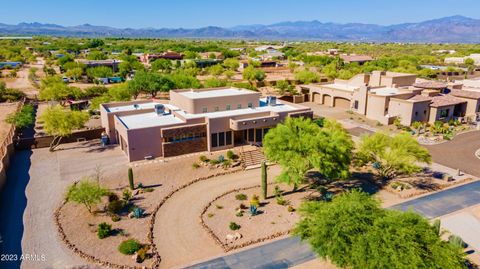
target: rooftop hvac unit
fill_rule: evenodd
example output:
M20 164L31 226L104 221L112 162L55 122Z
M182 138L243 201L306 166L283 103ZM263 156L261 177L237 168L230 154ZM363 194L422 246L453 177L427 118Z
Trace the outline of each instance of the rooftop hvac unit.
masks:
M162 115L165 113L165 106L162 104L156 104L154 108L157 115L161 116Z
M267 96L267 104L270 106L275 106L277 103L276 96Z

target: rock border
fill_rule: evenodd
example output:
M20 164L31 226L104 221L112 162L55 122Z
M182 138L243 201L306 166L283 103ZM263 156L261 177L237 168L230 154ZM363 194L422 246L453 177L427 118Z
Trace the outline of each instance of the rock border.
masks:
M480 159L480 149L478 149L477 151L476 149L475 156L476 158Z
M208 209L211 207L214 202L223 197L232 193L261 187L261 185L254 185L254 186L238 188L225 192L220 195L216 197L211 201L204 207L200 216L200 223L207 232L214 240L217 245L218 245L226 252L242 248L276 238L282 236L289 234L293 229L288 229L290 230L275 233L268 236L250 240L241 244L236 245L232 245L224 244L218 237L203 220L203 217ZM274 185L274 183L270 183L267 185Z
M396 191L388 185L382 188L388 192L393 194L402 199L412 198L413 197L418 196L429 193L434 193L445 189L456 185L471 181L474 179L470 177L468 177L463 179L454 181L450 184L447 184L439 186L439 189L432 191L425 190L421 191L414 192L407 195L402 195L401 192Z
M70 241L65 233L60 221L61 211L68 201L65 198L60 205L54 212L54 222L59 236L61 240L66 246L69 249L74 253L88 262L105 267L119 269L134 269L159 268L161 261L161 256L158 251L154 242L153 230L154 230L156 215L159 210L168 199L177 192L190 186L191 185L201 181L224 175L236 173L245 170L242 168L232 170L218 173L204 177L197 178L175 189L166 195L154 209L151 214L147 237L148 243L151 247L153 256L153 263L149 266L135 266L121 265L102 260L79 249L75 244ZM79 183L76 180L74 184Z

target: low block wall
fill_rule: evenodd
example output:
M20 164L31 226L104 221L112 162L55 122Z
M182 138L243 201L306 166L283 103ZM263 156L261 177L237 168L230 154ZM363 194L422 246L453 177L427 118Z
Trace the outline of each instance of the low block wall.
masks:
M53 139L53 136L41 136L43 137L25 138L21 138L16 141L16 149L23 149L42 148L49 147ZM60 143L68 143L77 142L80 140L89 140L100 139L101 135L105 130L104 128L99 128L95 129L85 130L75 132L71 135L62 139Z

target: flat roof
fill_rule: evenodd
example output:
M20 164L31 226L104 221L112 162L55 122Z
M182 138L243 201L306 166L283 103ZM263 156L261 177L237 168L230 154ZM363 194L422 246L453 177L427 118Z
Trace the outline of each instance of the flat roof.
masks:
M376 94L377 95L382 96L386 96L395 95L401 93L399 89L398 88L384 87L386 88L382 88L372 89L371 92Z
M199 118L203 117L212 118L216 118L231 117L252 114L263 112L283 112L294 111L298 109L290 105L280 102L277 99L277 104L274 106L270 106L266 105L266 100L267 99L263 98L259 100L259 106L252 108L246 108L229 110L213 112L202 113L194 114L187 113L184 111L175 111L184 117L188 119Z
M340 90L353 92L354 90L360 88L357 86L355 86L347 84L338 83L334 83L332 84L327 84L317 86L319 87L325 87Z
M125 125L127 129L135 129L169 125L183 123L184 121L174 116L173 114L159 115L155 112L151 112L147 113L144 113L132 115L122 116L118 117L121 122Z
M135 104L139 107L136 108L134 107L135 103L134 103L127 105L117 106L109 107L105 107L108 113L109 112L117 112L128 111L144 109L152 109L158 104L162 104L158 102L148 102L146 103L137 103Z
M249 94L259 94L256 92L254 92L250 90L234 88L226 88L222 89L202 90L200 90L180 91L176 92L188 98L193 99L198 99L207 98L218 97L235 96Z

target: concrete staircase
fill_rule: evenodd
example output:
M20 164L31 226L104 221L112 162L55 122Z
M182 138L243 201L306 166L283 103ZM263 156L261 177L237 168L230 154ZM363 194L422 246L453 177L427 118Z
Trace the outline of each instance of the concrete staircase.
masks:
M253 147L243 148L242 146L242 149L240 153L240 157L242 158L245 169L246 170L258 168L260 167L262 162L267 160L261 148L257 147Z

